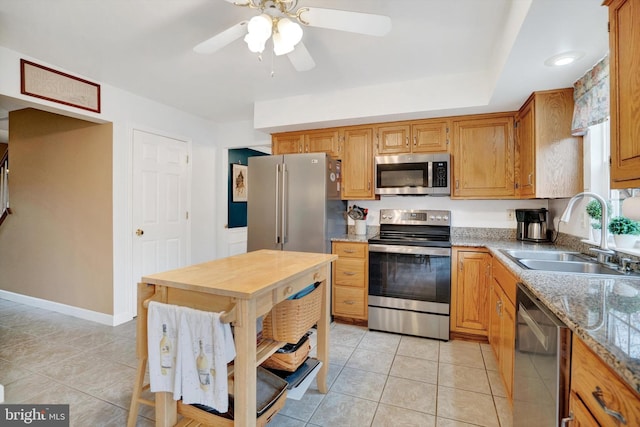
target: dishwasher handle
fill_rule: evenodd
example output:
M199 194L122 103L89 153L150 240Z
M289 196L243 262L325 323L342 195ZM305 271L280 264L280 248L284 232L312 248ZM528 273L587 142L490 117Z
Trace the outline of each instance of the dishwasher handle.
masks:
M546 352L549 346L549 337L545 335L545 334L538 324L531 316L526 309L522 303L519 303L518 313L529 327L540 343L543 347Z

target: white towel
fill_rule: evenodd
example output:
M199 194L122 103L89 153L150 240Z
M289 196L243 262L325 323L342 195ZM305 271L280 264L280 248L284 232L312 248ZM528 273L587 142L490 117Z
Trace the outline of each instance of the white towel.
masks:
M227 363L235 358L235 346L230 360L230 348L227 342L229 338L233 342L229 325L224 325L220 320L220 314L192 309L185 307L179 307L179 346L178 357L179 371L181 375L181 394L174 393L174 400L182 399L183 403L188 404L196 403L211 407L223 413L228 411Z
M169 305L151 301L148 307L147 330L148 359L150 380L150 390L153 392L176 392L176 369L178 325L178 314L177 307L173 305Z

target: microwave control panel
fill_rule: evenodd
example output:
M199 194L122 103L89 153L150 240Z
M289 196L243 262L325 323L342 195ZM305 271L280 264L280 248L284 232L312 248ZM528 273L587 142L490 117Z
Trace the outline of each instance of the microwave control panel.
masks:
M448 168L447 162L433 162L433 187L448 187L448 179L447 166Z

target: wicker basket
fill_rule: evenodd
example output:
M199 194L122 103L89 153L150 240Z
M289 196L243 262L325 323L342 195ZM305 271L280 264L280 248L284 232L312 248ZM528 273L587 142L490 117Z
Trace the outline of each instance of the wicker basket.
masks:
M261 366L271 369L291 372L295 372L298 368L307 358L311 348L310 340L306 338L305 342L295 351L287 353L275 353L266 360Z
M320 318L322 293L323 293L325 284L321 283L317 288L307 295L302 298L293 300L285 300L279 303L272 308L271 312L266 315L263 321L263 328L262 333L264 338L287 343L297 343L300 339Z

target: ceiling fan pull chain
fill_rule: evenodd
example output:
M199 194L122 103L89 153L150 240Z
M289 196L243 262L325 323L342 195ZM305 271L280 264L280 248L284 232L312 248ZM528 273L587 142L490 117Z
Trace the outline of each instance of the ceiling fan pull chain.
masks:
M275 76L274 65L275 60L274 59L275 56L274 51L275 50L271 49L271 70L270 77L274 78L273 77Z

